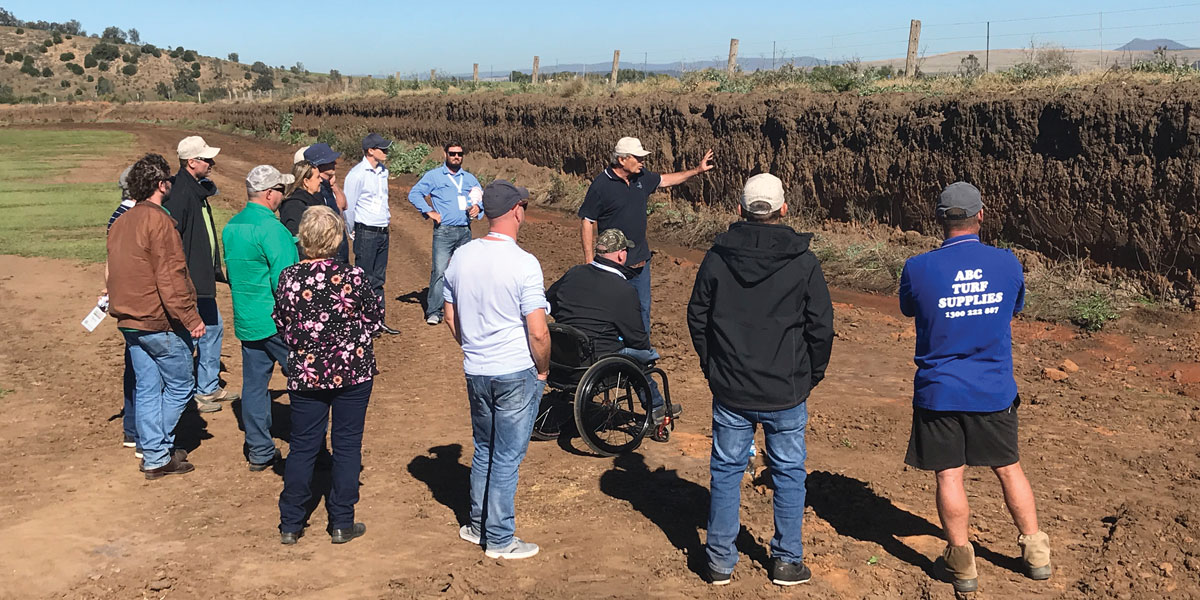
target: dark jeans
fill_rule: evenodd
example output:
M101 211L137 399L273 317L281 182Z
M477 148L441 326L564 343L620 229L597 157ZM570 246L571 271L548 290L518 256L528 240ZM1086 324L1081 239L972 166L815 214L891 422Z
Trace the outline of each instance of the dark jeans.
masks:
M646 350L625 347L620 350L619 354L631 357L644 366L649 363L660 359L659 353L653 348ZM651 394L651 404L653 409L656 410L665 404L664 400L656 380L653 376L647 376Z
M326 503L329 529L347 529L354 525L354 507L359 498L359 476L361 468L361 451L365 417L374 382L368 381L356 385L328 390L299 390L290 392L292 432L284 475L284 486L279 499L280 517L280 532L298 532L305 527L306 505L311 498L311 483L316 457L324 443L330 414L333 418L330 433L333 451L331 488Z
M636 276L628 280L637 292L640 305L642 320L648 336L651 332L650 325L651 297L651 274L650 261L648 260Z
M389 252L389 234L365 229L361 224L356 224L354 245L355 257L355 265L363 269L373 290L385 309L386 307L386 298L384 291Z
M432 264L426 312L426 317L434 315L443 316L443 303L444 273L455 250L471 241L471 231L469 226L450 226L434 225L432 237Z
M124 355L123 393L124 397L123 412L123 431L125 438L137 440L137 435L135 415L135 401L136 377L131 358L129 346L125 345Z
M279 363L283 374L288 375L287 364L289 350L279 333L263 340L242 342L243 374L242 397L242 418L244 427L247 458L252 463L262 464L271 461L276 450L270 431L272 424L271 399L268 387L275 363Z

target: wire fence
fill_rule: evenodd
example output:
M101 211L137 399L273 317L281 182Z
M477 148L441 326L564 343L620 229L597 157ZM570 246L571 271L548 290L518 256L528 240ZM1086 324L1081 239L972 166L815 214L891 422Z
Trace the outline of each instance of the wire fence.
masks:
M923 21L917 50L923 73L951 72L967 53L973 54L989 72L1010 67L1025 54L1042 47L1064 48L1071 54L1076 70L1104 69L1114 65L1128 66L1155 49L1150 47L1135 52L1122 49L1133 37L1142 34L1169 39L1185 46L1200 45L1200 2L1077 13L959 22ZM745 38L738 40L737 65L743 71L774 69L789 64L800 67L858 62L903 65L908 48L910 28L907 22L892 28L842 32L812 37L770 40ZM730 40L726 39L686 48L621 48L620 68L673 74L727 66ZM540 55L540 74L571 72L582 75L608 74L613 57L566 55L551 51ZM471 78L473 70L449 66L419 73L397 74L399 78ZM496 80L509 78L511 65L478 64L480 80ZM1200 59L1200 51L1168 50L1189 63ZM528 75L532 73L532 56L530 62L515 70Z

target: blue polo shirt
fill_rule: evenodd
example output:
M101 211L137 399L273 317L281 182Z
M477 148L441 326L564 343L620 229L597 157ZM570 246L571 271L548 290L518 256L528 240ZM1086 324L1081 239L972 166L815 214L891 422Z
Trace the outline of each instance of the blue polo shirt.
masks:
M1018 395L1013 372L1011 334L1011 320L1023 307L1025 289L1021 265L1012 252L982 244L976 234L947 238L940 248L911 258L906 263L902 273L899 293L901 310L906 316L915 317L916 344L914 361L917 367L914 379L914 406L936 411L991 412L1007 409Z
M628 250L627 265L637 265L650 259L651 253L647 240L647 218L648 198L661 184L660 174L644 170L639 174L631 175L627 183L607 168L595 178L586 193L585 197L577 216L598 223L597 233L612 228L621 230L629 240L636 244Z
M411 189L407 199L424 215L431 210L438 212L442 216L441 226L468 226L470 221L465 210L460 208L458 196L466 197L472 188L480 185L476 177L460 167L458 173L453 173L444 165L426 172L418 182ZM430 196L432 203L432 210L425 200L425 196ZM480 220L483 216L482 209L475 217ZM470 204L469 197L466 201L469 208Z

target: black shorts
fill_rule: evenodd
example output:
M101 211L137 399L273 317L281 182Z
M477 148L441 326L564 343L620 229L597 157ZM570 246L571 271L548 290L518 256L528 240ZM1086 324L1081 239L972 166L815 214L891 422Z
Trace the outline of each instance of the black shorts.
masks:
M1008 409L990 413L946 412L914 408L912 427L905 463L919 469L936 471L968 465L973 466L999 467L1013 464L1019 461L1018 444L1018 423L1017 408L1020 402L1019 396Z

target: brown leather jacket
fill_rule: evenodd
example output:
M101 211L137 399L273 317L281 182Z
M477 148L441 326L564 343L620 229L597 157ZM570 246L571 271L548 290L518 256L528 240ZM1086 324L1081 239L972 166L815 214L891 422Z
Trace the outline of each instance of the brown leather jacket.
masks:
M117 319L119 327L147 331L191 330L202 323L196 304L196 291L190 277L175 221L166 210L152 203L143 201L136 204L114 222L107 238L109 314Z

